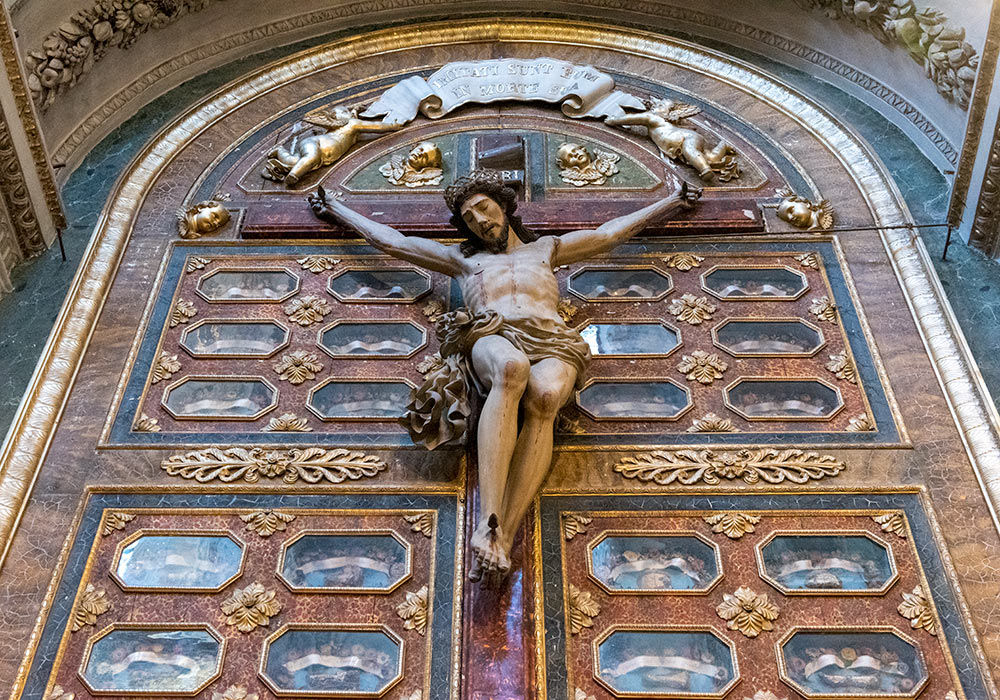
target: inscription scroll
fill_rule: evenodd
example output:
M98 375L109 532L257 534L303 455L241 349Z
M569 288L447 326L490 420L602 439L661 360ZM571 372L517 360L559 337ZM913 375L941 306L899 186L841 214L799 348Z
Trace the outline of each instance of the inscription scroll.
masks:
M406 123L415 118L418 111L428 118L437 119L468 103L487 103L504 100L532 101L537 100L560 104L564 115L575 118L590 117L598 118L624 116L624 108L643 110L645 106L638 98L614 89L614 79L590 66L583 66L551 58L531 59L498 59L447 64L427 78L412 76L393 86L363 113L364 118L383 117L384 123Z

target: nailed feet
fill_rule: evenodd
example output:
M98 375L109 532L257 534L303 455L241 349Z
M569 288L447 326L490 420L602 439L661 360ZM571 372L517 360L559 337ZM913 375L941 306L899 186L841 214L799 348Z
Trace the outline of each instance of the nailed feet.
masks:
M491 513L488 518L482 520L472 536L470 543L472 548L473 560L469 575L471 581L479 581L482 588L497 588L506 577L510 570L509 547L504 545L505 539L496 514Z

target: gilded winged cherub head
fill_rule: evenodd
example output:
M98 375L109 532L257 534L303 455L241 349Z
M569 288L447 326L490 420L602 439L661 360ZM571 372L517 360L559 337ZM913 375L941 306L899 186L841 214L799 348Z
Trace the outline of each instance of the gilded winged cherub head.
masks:
M443 160L441 152L437 145L429 141L424 141L413 147L405 157L398 155L392 156L388 162L379 167L379 172L393 184L413 188L418 187L439 185L443 177Z
M188 209L178 211L178 232L181 238L194 239L218 230L230 221L230 213L220 202L214 199L200 202Z
M777 214L778 218L798 228L808 230L820 230L827 229L833 226L834 214L831 203L826 199L822 199L818 203L796 194L791 189L783 188L776 192L782 199L777 208Z
M560 169L560 177L566 182L578 187L589 185L600 185L605 183L609 177L617 173L618 169L615 164L621 157L615 154L595 149L593 158L584 146L570 142L561 145L557 152L557 164Z

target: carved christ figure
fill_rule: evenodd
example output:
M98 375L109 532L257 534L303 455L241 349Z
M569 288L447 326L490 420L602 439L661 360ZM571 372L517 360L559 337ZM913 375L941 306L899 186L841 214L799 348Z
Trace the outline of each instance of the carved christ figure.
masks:
M321 190L309 200L316 216L356 229L372 246L390 255L456 279L466 306L439 317L436 331L441 342L440 358L425 376L424 384L415 391L403 420L415 442L431 448L464 435L473 390L485 396L478 422L479 521L470 542L474 556L469 579L494 586L510 571L510 551L517 530L547 474L551 460L555 417L581 381L590 356L589 347L577 331L568 328L557 312L559 294L554 268L605 253L645 228L652 221L693 206L701 192L679 185L668 197L632 213L611 220L594 229L543 237L527 229L515 214L516 196L496 171L479 170L447 187L445 197L454 225L467 239L457 246L406 235L353 211L335 198L328 201Z

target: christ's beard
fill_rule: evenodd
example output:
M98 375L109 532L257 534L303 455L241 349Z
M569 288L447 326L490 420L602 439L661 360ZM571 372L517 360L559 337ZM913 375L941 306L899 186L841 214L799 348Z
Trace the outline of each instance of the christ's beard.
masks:
M500 254L505 252L508 244L510 228L509 224L505 224L502 234L494 238L484 239L480 239L486 251L493 254Z

